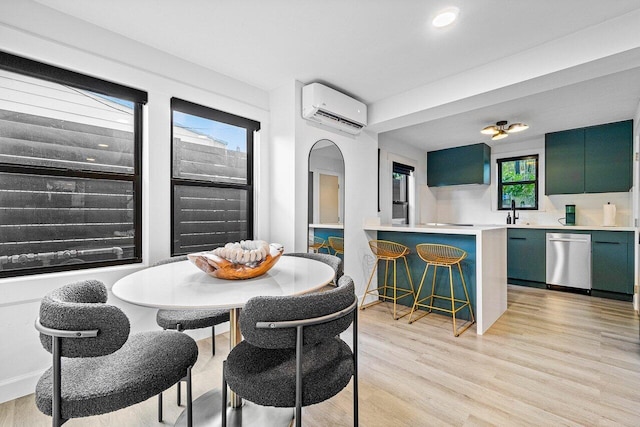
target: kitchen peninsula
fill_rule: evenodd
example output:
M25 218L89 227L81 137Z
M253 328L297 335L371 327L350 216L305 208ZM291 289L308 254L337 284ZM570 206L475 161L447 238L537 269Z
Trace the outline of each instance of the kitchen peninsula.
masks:
M416 291L426 264L416 255L415 246L421 243L437 243L459 247L467 252L467 257L463 262L463 269L477 323L476 330L478 334L484 334L499 317L507 310L507 257L506 253L507 231L506 226L494 225L489 226L475 225L435 224L431 225L365 225L364 229L368 240L379 239L393 241L408 246L412 252L407 258ZM425 295L426 284L421 294Z

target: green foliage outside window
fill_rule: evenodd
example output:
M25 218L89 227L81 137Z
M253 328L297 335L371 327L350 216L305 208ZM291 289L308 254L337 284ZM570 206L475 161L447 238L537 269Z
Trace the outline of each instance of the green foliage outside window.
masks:
M525 156L516 158L502 159L498 160L499 181L498 202L498 209L510 209L513 200L516 204L516 208L521 209L538 209L538 155L533 156Z

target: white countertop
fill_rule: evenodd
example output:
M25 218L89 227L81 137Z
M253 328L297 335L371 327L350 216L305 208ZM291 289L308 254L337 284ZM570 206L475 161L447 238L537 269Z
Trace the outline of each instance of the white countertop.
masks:
M442 224L434 223L432 224L404 225L365 225L362 229L373 231L388 231L405 232L420 233L449 234L472 235L477 235L483 231L501 229L506 228L506 225L468 225Z
M314 224L309 224L309 228L330 229L343 229L344 225L343 224L335 223L324 223L326 224L312 223Z
M475 235L482 231L506 228L554 229L571 231L572 230L597 231L636 231L636 227L608 226L586 225L564 226L560 224L553 225L533 224L506 224L502 225L494 224L460 225L445 223L428 223L430 224L407 225L364 225L363 230L380 231L392 231L422 233L438 233Z
M551 229L574 230L597 231L635 231L636 227L612 226L582 225L566 226L559 224L552 225L534 224L530 224L524 223L522 224L510 224L505 226L509 228L521 228L544 229Z

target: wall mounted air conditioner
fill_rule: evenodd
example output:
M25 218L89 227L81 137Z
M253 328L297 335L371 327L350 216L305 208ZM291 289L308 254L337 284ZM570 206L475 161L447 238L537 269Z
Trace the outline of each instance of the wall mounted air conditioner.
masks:
M364 104L340 92L319 83L313 83L302 87L302 116L306 119L338 130L353 135L359 134L361 130L367 123L367 106Z

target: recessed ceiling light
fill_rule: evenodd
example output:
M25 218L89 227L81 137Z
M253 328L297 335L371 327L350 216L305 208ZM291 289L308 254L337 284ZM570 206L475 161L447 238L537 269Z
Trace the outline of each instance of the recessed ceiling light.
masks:
M451 7L444 9L438 13L432 21L432 25L438 28L441 28L449 25L455 21L458 15L459 11L458 7Z

